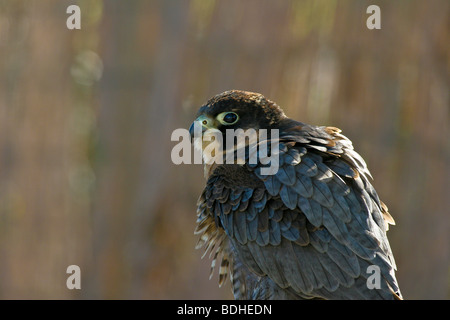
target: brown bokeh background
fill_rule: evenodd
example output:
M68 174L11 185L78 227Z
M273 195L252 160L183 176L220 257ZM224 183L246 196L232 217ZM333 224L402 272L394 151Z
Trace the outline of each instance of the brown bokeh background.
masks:
M398 266L397 278L406 299L448 299L450 295L450 95L450 2L446 0L423 1L249 0L160 0L122 1L0 0L0 299L232 299L229 283L218 289L217 274L209 281L209 259L200 260L201 252L195 250L196 201L204 184L201 165L174 165L171 161L171 132L177 128L188 128L198 107L213 95L229 89L240 89L259 92L278 103L290 117L307 123L340 127L366 160L375 179L373 184L397 222L388 233ZM66 9L71 3L81 6L82 30L68 30ZM381 30L368 30L366 7L375 3L381 7ZM81 290L68 290L66 268L73 263L81 267Z

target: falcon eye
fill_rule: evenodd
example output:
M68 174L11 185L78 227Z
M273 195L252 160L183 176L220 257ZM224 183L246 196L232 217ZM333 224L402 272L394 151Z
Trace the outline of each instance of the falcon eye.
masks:
M228 113L223 117L223 121L224 121L229 124L235 123L236 122L238 118L237 114L233 113Z
M233 112L225 112L218 115L217 118L221 124L222 123L224 125L231 125L237 122L239 118L237 114Z

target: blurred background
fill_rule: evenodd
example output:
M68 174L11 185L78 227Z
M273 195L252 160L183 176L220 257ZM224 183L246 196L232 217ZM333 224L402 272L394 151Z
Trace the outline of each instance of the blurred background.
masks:
M176 143L169 140L175 128L188 128L198 108L212 96L230 89L256 91L277 102L290 117L307 123L340 127L353 142L357 151L365 158L375 179L373 184L398 224L387 232L398 266L397 277L404 297L408 299L450 299L450 35L450 2L446 0L421 1L251 0L133 0L129 1L71 0L0 0L0 299L232 299L229 282L219 289L216 275L208 281L210 261L195 247L196 201L204 185L202 165L173 165L169 154ZM81 267L81 290L68 290L66 268L73 263ZM376 3L381 9L381 30L368 30L366 7ZM68 30L66 9L73 3L81 8L81 30Z

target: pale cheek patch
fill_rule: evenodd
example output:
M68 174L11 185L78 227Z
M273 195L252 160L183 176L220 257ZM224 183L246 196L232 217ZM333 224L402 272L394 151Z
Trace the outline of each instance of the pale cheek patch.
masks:
M271 139L267 140L267 132L263 129L259 130L259 134L255 129L249 129L245 131L241 129L233 130L227 130L227 149L224 151L223 138L221 131L214 129L208 129L201 135L194 138L194 149L201 154L204 163L208 165L217 164L235 164L242 165L246 163L246 149L249 148L249 152L248 159L250 164L256 164L259 162L265 166L261 167L261 174L266 175L273 175L277 173L279 168L279 134L278 129L271 129ZM236 137L238 143L234 143ZM230 141L234 144L228 145Z
M223 164L223 139L221 131L214 129L209 129L204 132L202 136L194 139L194 148L202 153L203 160L207 164L212 164L214 163L219 164Z

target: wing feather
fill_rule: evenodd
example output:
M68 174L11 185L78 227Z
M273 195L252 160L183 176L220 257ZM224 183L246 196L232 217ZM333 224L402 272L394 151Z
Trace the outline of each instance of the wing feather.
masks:
M277 287L271 293L286 290L285 296L329 298L391 298L393 292L399 292L394 272L395 264L386 234L386 217L390 216L367 178L370 174L364 161L353 149L351 142L335 128L317 127L303 135L293 132L283 136L284 141L294 141L280 144L280 169L273 175L261 175L262 164L243 166L234 173L211 175L199 202L199 214L203 217L197 228L198 233L211 233L211 223L205 223L207 214L213 216L217 227L222 228L228 236L236 259L258 278L251 281L239 275L239 290L255 290L246 296L253 297L261 294L261 283ZM384 289L377 292L369 291L366 284L367 276L366 269L373 264L379 265L384 281ZM208 245L211 237L203 236L199 244ZM237 175L248 175L249 185L241 185L246 178ZM255 188L255 179L260 182Z

